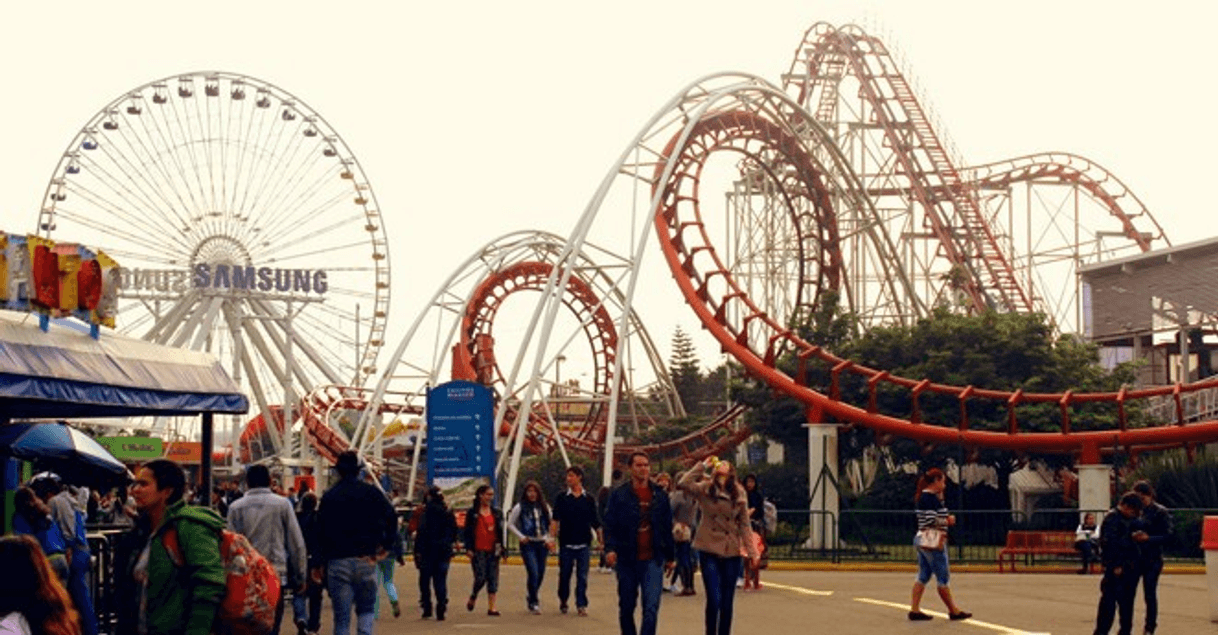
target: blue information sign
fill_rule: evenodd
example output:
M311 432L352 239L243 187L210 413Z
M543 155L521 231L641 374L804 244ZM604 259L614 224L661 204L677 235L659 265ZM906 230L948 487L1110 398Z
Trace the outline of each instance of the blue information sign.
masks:
M447 502L455 508L466 500L472 502L473 489L484 483L494 485L495 456L494 416L492 392L486 386L466 381L453 381L429 389L426 404L427 480L445 491Z

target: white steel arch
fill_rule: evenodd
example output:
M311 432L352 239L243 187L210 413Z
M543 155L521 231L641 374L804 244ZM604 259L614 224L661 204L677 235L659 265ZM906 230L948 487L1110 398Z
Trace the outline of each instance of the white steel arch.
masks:
M472 346L477 335L493 336L493 351L484 347L464 353L478 355L492 367L482 375L461 377L491 386L501 405L495 429L533 445L535 450L556 449L565 454L571 449L589 453L604 443L603 414L609 406L611 387L620 387L627 396L622 411L634 421L685 415L663 359L638 314L625 306L620 279L630 271L624 258L589 243L571 258L577 271L571 286L583 295L576 303L569 297L560 327L553 329L545 360L534 379L541 392L526 405L520 393L528 385L517 382L523 358L534 351L518 331L533 332L537 323L520 324L529 312L502 309L517 294L524 296L523 309L531 306L557 274L567 244L564 238L542 231L518 231L489 242L475 252L442 283L388 358L353 438L362 453L377 456L378 408L389 393L406 394L422 405L427 390L460 374L473 372L453 353L457 347ZM596 343L605 340L605 316L624 319L616 334L628 333L629 342L617 350L628 360L627 372L603 367L606 357L597 354ZM507 411L532 413L505 426L503 416ZM420 445L416 444L412 470L416 469ZM506 458L506 453L500 455L500 470ZM587 415L570 415L571 409ZM412 473L408 488L416 483Z
M621 293L630 307L641 287L641 268L654 218L662 202L656 186L666 183L679 169L672 160L693 144L708 143L704 153L724 152L741 159L723 172L719 181L689 177L691 191L682 190L676 195L690 201L702 201L699 192L731 194L742 180L755 179L761 193L767 192L766 180L787 182L787 166L815 174L824 188L817 193L805 192L808 198L820 197L816 204L823 220L831 209L841 228L865 239L866 249L854 254L824 254L843 247L842 243L827 245L808 236L825 228L800 226L800 221L784 221L783 232L804 232L792 242L802 244L802 257L834 268L863 259L884 274L876 277L866 306L880 306L893 315L919 316L925 311L894 255L892 244L884 233L878 216L845 158L814 119L780 89L756 76L727 73L707 76L685 87L648 122L604 178L571 234L563 254L561 275L552 279L535 310L537 333L529 333L535 352L531 369L525 373L524 408L541 394L539 381L564 287L578 267L574 257L594 235L599 243L630 245L629 274L621 278ZM769 135L770 146L751 146L762 134L746 134L739 138L707 136L704 124L728 119L744 129ZM788 302L786 298L801 296L798 291L774 295L775 319L792 319L801 302ZM610 482L616 421L611 407L605 453L604 482ZM787 201L779 215L803 219L809 211L802 202ZM517 437L506 492L510 500L523 442ZM704 228L697 251L712 259L719 258L708 230ZM863 309L862 298L845 292L846 309ZM791 154L807 160L807 165L791 166ZM837 273L813 272L827 280ZM728 258L722 269L738 267ZM724 213L730 216L733 206L725 205ZM722 316L730 321L747 316ZM703 219L715 215L702 209ZM702 165L697 177L713 176L702 171Z

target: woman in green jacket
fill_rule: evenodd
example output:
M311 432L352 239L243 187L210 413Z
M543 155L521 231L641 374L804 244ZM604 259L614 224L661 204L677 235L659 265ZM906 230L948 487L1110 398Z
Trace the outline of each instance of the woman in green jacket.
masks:
M135 579L141 583L140 613L146 635L207 635L211 633L220 603L225 591L225 573L220 552L220 532L225 526L224 520L209 509L186 506L182 499L185 488L185 478L180 466L168 460L158 459L145 464L138 472L131 493L140 512L148 517L152 531L151 538L138 559L135 569ZM166 540L178 542L176 548L166 546Z

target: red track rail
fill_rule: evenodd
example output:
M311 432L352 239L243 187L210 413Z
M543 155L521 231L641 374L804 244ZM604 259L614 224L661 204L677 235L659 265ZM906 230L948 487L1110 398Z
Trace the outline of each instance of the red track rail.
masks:
M831 121L834 117L838 85L846 75L858 79L858 96L871 106L872 123L883 129L886 147L892 149L896 172L907 177L909 195L925 212L925 219L938 241L943 257L954 267L970 274L954 278L976 312L991 308L1028 312L1033 310L1032 293L1020 282L1010 259L986 219L976 192L961 176L914 93L882 42L851 25L840 29L821 22L808 31L797 53L787 80L788 88L802 105L814 101L817 121Z
M452 378L478 382L501 392L506 383L495 357L492 329L495 316L508 296L521 291L539 292L545 288L554 266L544 262L530 261L516 263L494 273L482 281L472 296L462 320L460 339L453 349ZM595 394L608 394L616 356L617 340L616 326L591 287L579 277L571 276L563 296L565 305L577 318L592 349L594 366L591 391ZM593 401L578 430L572 433L563 433L565 442L588 441L598 446L604 442L606 404ZM545 413L536 411L529 419L526 444L530 451L536 452L554 448L553 430Z
M861 424L883 432L932 443L1046 452L1080 452L1095 458L1105 446L1132 449L1206 442L1218 439L1218 421L1186 424L1180 398L1186 393L1218 386L1218 379L1190 384L1111 393L1074 393L1035 394L936 384L927 379L899 377L837 356L803 339L755 305L722 264L705 231L696 197L689 196L689 183L696 183L705 153L724 144L721 132L744 136L764 147L789 147L794 141L773 136L784 134L782 126L769 126L754 117L727 117L721 114L689 125L684 145L677 146L681 135L674 136L664 159L656 166L654 191L661 203L653 221L664 255L685 299L720 345L752 374L807 405L810 422L826 421L826 417ZM1177 402L1177 421L1170 425L1145 428L1131 427L1128 414L1130 402L1171 394ZM1078 404L1107 403L1117 410L1117 428L1109 430L1078 430L1073 427ZM923 394L946 395L960 402L960 419L956 423L919 421L919 400ZM1020 412L1031 404L1055 403L1061 412L1058 432L1028 432L1020 426ZM972 428L969 419L969 402L992 401L1008 412L1006 430L998 431ZM821 217L826 223L834 218L825 190L814 174L797 183L782 183L788 196L810 196L824 201ZM875 403L882 385L905 397L913 416L907 419L878 412ZM841 398L844 375L854 375L866 384L870 397L867 404L849 404ZM813 365L820 365L832 379L828 396L806 386L802 378ZM781 352L795 352L800 363L796 378L778 370L776 362ZM665 181L664 170L670 165L675 166Z
M963 169L962 174L977 188L1006 187L1013 183L1032 182L1053 182L1080 187L1103 206L1120 223L1123 235L1144 252L1152 250L1152 242L1157 240L1169 245L1163 230L1139 198L1114 175L1088 159L1068 153L1054 152L1024 156ZM1149 223L1151 227L1140 227L1135 223Z
M350 444L346 437L330 424L335 419L337 410L363 413L367 408L372 393L371 389L336 386L324 386L316 389L298 403L295 411L302 420L307 439L319 454L329 462L334 463L340 453L350 448ZM259 414L248 423L239 438L240 459L247 464L257 457L253 457L253 446L257 438L266 436L266 424L263 416ZM421 408L382 401L378 413L410 414L421 415ZM277 406L272 406L272 417L279 434L283 433L282 409ZM262 444L263 454L268 440Z

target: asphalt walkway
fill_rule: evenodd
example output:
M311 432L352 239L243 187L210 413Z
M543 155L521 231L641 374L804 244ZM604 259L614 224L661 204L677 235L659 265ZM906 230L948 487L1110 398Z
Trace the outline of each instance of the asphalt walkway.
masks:
M1055 635L1091 634L1098 597L1099 576L1052 573L1001 574L993 573L953 573L952 587L959 604L976 616L971 620L950 623L931 583L922 607L937 618L928 622L910 623L906 617L913 574L902 572L809 571L773 570L763 572L763 590L736 594L734 632L740 635L802 633L830 633L834 635L877 634L889 635L947 633L966 635L992 633L1051 633ZM557 568L548 567L542 589L543 615L529 615L524 604L525 575L522 565L508 564L501 569L500 617L487 616L484 594L472 614L463 607L473 579L467 562L454 561L450 576L450 612L447 622L420 619L416 578L412 563L396 569L395 579L402 598L403 616L393 619L385 594L381 594L381 615L374 630L377 635L432 634L474 632L538 635L572 634L617 635L615 576L591 572L589 585L590 615L559 614L556 597ZM1170 574L1161 578L1159 633L1218 634L1218 625L1209 621L1209 593L1204 575ZM666 593L661 601L659 635L699 635L704 633L701 579L696 597L675 597ZM333 635L328 601L323 608L321 635ZM1135 618L1135 632L1141 632L1142 607L1140 596ZM283 635L294 635L286 615Z

